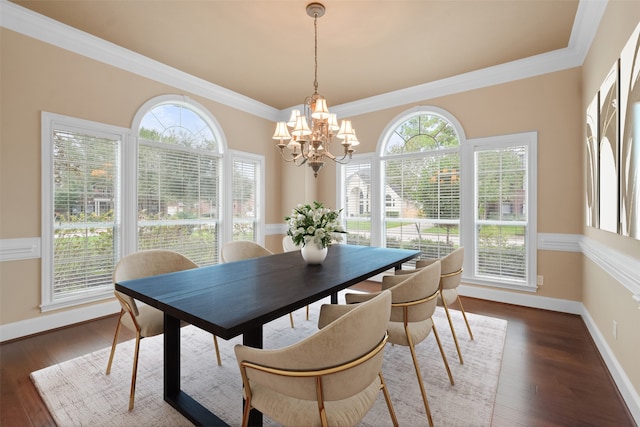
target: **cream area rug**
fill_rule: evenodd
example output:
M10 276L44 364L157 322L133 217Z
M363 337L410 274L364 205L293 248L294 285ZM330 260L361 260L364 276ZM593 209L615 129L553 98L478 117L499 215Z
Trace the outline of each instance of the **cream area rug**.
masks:
M58 426L188 426L193 425L163 400L163 336L158 336L141 340L134 411L127 411L133 354L133 340L118 344L110 376L105 375L110 347L32 373L31 378ZM438 306L434 320L453 374L455 385L450 385L433 333L416 347L435 426L490 426L497 387L507 325L505 320L467 313L474 336L473 342L469 339L461 312L451 310L464 360L463 366L459 362L444 310ZM241 342L241 336L228 341L219 339L222 366L217 366L211 334L192 326L186 326L181 331L182 389L233 427L241 424L243 386L232 346ZM410 352L407 347L386 345L384 358L383 371L400 426L416 426L428 424ZM264 348L278 348L289 345L317 331L317 319L320 303L328 303L329 299L310 305L310 320L305 320L304 309L294 312L295 328L290 327L288 315L264 326ZM379 398L360 425L373 427L392 425L384 398L381 392ZM276 425L265 416L263 425Z

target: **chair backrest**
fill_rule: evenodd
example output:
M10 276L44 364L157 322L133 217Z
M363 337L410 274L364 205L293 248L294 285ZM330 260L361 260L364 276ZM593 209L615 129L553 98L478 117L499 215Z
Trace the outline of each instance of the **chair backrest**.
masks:
M306 400L317 400L317 387L316 378L312 375L301 377L301 372L311 372L325 369L329 371L322 375L322 388L324 401L340 400L354 395L366 389L376 378L381 370L383 361L383 350L386 339L386 331L391 308L391 292L384 291L365 303L359 304L351 310L302 341L280 350L261 351L259 364L292 372L294 376L274 375L252 369L246 369L248 379L264 385L272 390L288 396ZM253 349L236 346L236 353L239 362L251 361L251 353ZM371 358L349 365L354 361L372 352Z
M244 240L237 240L235 241L231 241L224 244L221 251L221 258L222 262L229 262L265 256L274 254L272 252L260 245L252 241Z
M295 244L291 236L287 235L285 235L282 240L282 245L285 252L295 251L296 250L300 250L301 248Z
M454 289L458 287L461 281L462 271L462 267L464 259L464 247L460 247L441 259L441 289L445 290L448 289Z
M407 318L407 322L420 322L429 319L434 314L437 304L437 293L439 289L441 270L441 262L438 260L418 270L412 274L407 274L392 276L383 276L382 285L382 289L387 289L391 291L392 295L392 305L390 321L395 322L403 322L405 309L401 304L422 301L416 304L406 304Z
M199 266L186 257L174 251L157 249L136 252L125 256L116 265L112 276L114 282L129 280L196 268ZM139 312L134 299L128 295L115 291L119 297L125 300L130 306L134 316L138 316ZM122 308L128 309L121 302Z

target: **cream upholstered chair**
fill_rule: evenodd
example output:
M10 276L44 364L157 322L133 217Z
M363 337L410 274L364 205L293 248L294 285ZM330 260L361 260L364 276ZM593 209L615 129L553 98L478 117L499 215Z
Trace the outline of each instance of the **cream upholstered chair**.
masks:
M392 297L392 307L387 328L390 343L409 347L422 396L429 424L433 425L432 417L417 358L415 346L427 338L432 331L437 343L451 384L454 385L454 380L435 325L432 318L436 308L441 270L439 260L429 266L407 275L391 275L383 276L382 289L391 291ZM364 302L370 298L375 294L346 294L345 299L348 304Z
M301 248L295 244L291 236L287 235L285 235L282 240L283 250L286 252L294 251L296 250L300 250Z
M234 240L224 244L221 250L221 260L224 262L229 262L260 257L274 254L264 247L252 241L246 240Z
M133 298L118 291L113 291L121 306L121 308L106 372L109 376L121 325L135 332L136 337L129 404L129 410L133 410L140 342L142 338L158 335L164 333L164 313L148 305L138 302ZM123 257L117 264L113 273L113 282L129 280L163 274L178 271L197 268L196 264L181 254L167 250L144 250ZM221 364L220 355L216 335L213 336L218 366Z
M247 240L233 240L235 241L230 241L224 244L221 250L221 258L222 262L230 262L254 258L272 255L274 253L255 242ZM294 328L294 322L292 313L289 313L291 327Z
M463 364L463 358L449 310L450 305L457 303L462 314L471 340L474 339L462 302L457 291L457 289L460 283L463 270L462 266L464 259L464 248L460 247L444 257L440 258L441 264L440 294L438 300L444 307L455 344L460 363ZM429 265L435 261L435 259L424 259L416 262L416 268L419 269Z
M287 426L354 426L368 413L382 389L394 426L398 424L382 373L383 353L387 338L386 330L391 308L391 295L389 291L381 293L366 303L351 306L327 304L321 307L318 332L289 347L273 350L257 349L237 344L235 350L241 373L246 400L242 425L247 426L250 409L255 408L278 423Z

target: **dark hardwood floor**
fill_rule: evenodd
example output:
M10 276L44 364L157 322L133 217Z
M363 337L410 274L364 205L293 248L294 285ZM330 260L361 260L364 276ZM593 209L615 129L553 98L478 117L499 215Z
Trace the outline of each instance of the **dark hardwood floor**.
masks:
M509 322L492 426L497 427L542 426L582 426L615 427L636 426L582 321L579 316L522 307L470 298L463 298L466 311L505 319ZM31 372L111 345L117 317L113 316L6 343L0 345L0 425L4 427L43 426L55 425L29 377ZM369 281L358 288L365 290L376 290L379 285ZM126 330L120 339L130 339L134 336ZM462 330L459 339L468 339Z

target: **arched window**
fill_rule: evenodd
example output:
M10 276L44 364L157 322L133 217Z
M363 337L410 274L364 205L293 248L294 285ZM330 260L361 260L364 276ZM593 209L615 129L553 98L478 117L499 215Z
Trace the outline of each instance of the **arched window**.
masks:
M380 145L383 193L385 202L383 206L384 228L384 242L387 247L409 248L422 250L425 256L434 258L446 255L460 244L460 139L459 132L454 123L441 112L425 109L417 109L401 116L391 123Z
M157 248L176 250L200 265L217 264L222 203L221 196L222 158L224 143L219 127L205 109L187 98L175 96L165 96L152 99L141 108L134 122L135 130L138 136L137 193L137 246L139 250Z

